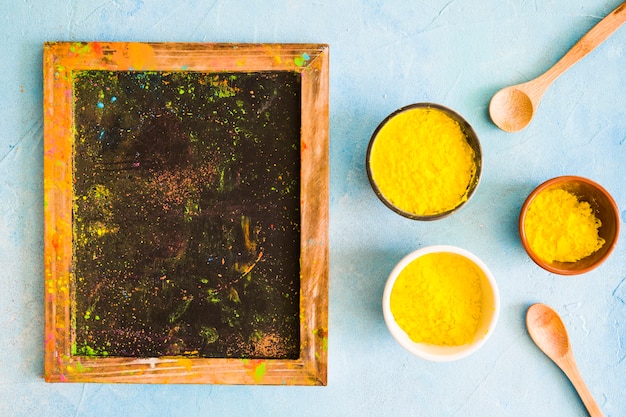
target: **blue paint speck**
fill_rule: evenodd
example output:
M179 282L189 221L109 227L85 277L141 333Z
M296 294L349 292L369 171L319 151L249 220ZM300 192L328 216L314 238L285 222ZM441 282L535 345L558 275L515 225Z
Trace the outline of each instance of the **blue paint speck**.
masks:
M101 109L104 108L104 103L100 102L98 102L97 105L97 107Z

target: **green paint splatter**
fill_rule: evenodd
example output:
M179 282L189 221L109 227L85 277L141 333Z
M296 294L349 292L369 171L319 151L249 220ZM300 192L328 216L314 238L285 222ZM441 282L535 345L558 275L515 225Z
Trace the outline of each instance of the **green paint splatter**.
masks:
M94 348L89 345L85 344L78 346L75 344L72 345L72 356L86 356L91 357L104 356L108 356L108 352L104 350Z
M206 344L210 344L214 343L219 339L219 335L217 329L214 327L210 327L202 326L200 331L199 333L203 340Z
M77 362L76 361L75 366L76 371L80 373L89 371L90 369L89 367L85 367L81 362Z
M310 57L308 54L304 53L303 54L294 58L294 62L298 67L302 67L303 66L309 61Z
M180 304L179 304L175 311L169 316L169 322L172 323L176 322L181 317L183 316L188 309L194 297L190 297L186 299Z
M91 52L91 45L88 43L74 43L69 48L70 52L77 54L87 54Z
M254 376L255 382L259 382L262 380L266 373L267 369L266 362L262 362L255 368L254 372Z

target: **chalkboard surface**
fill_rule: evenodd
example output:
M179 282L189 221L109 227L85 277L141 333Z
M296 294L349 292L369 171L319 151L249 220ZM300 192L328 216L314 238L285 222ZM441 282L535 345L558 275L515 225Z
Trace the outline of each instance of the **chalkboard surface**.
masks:
M78 71L75 75L75 190L74 217L76 292L74 308L76 337L74 355L150 357L172 355L189 355L205 357L250 357L297 358L299 351L299 316L300 85L298 73L288 72L239 73Z

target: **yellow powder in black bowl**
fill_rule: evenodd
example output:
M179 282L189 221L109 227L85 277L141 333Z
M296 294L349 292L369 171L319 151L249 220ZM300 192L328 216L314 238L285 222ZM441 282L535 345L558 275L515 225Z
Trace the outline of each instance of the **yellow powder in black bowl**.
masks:
M371 176L379 191L388 202L402 211L419 216L428 216L446 212L454 209L467 200L472 184L477 174L474 149L470 145L460 123L438 108L424 107L414 107L400 112L387 120L377 133L370 150L369 165Z

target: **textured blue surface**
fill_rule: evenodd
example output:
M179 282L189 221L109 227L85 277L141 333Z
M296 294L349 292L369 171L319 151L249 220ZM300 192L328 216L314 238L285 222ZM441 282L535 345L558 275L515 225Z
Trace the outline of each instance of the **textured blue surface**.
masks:
M581 372L607 417L626 414L626 248L622 237L610 259L597 270L581 276L565 277L549 274L533 264L523 251L516 228L519 210L527 194L542 181L565 174L587 176L610 190L621 210L626 210L626 26L550 87L533 122L524 132L505 134L490 122L487 112L488 100L500 87L534 78L555 62L581 35L617 6L620 0L486 1L457 0L373 1L342 0L272 1L28 0L1 2L0 48L0 243L0 416L219 416L223 415L322 416L370 415L377 416L587 416L569 380L532 343L523 325L526 308L533 302L546 302L563 315ZM331 46L331 224L329 386L319 387L163 386L77 384L45 384L41 378L43 363L42 42L54 40L280 42L324 42ZM495 334L479 352L456 363L429 363L409 355L394 342L384 326L380 304L384 282L393 265L407 253L428 244L452 244L470 250L484 260L499 282L503 308ZM400 218L382 205L368 186L364 164L365 151L372 131L385 116L400 106L419 101L437 102L455 109L472 123L481 138L485 160L482 181L474 198L456 215L430 224Z

